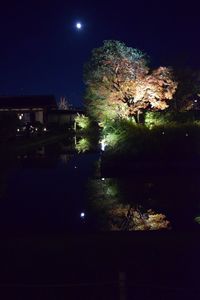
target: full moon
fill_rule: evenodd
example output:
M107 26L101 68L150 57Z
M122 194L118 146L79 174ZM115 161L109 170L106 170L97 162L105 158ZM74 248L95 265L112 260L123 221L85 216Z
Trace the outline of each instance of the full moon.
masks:
M76 23L76 27L79 31L82 27L82 24L79 22Z

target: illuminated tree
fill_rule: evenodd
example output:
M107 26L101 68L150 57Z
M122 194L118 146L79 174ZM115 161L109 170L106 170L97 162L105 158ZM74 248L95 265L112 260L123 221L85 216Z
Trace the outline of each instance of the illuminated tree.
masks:
M86 102L89 113L98 120L102 120L102 118L111 117L122 117L129 114L127 107L129 107L132 101L133 92L134 88L133 84L138 76L141 76L148 73L147 60L145 54L140 51L139 50L127 47L124 44L117 41L105 41L102 47L93 50L91 59L85 66L84 73L84 77L87 89L86 94Z
M145 54L138 50L128 47L118 41L105 41L102 47L93 50L91 60L85 65L84 76L86 87L86 103L89 114L100 122L106 119L113 119L117 117L121 118L125 118L134 116L137 122L139 122L139 116L145 109L162 110L168 107L167 100L171 100L176 88L176 84L172 78L172 73L170 69L161 67L151 73L147 65L148 60Z
M90 125L90 123L91 123L89 118L86 116L82 114L79 114L79 112L75 118L75 121L77 125L81 130L85 130L89 129Z
M194 70L187 68L189 69L182 69L176 70L176 80L178 83L178 87L175 94L172 108L176 111L182 111L180 112L198 109L199 111L200 107L200 73L198 70Z

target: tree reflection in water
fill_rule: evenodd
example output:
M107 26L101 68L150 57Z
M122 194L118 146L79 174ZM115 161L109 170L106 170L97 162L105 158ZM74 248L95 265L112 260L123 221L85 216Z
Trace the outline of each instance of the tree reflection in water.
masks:
M110 229L113 230L123 230L127 231L138 230L151 230L170 229L170 222L167 220L165 215L160 213L157 213L150 209L143 213L138 209L140 208L134 208L130 206L126 205L118 205L110 210L109 212L110 220L109 218Z
M90 150L92 147L91 143L88 137L87 136L85 137L81 137L77 142L75 145L75 149L79 152L77 153L83 153Z
M127 196L127 191L124 190L125 186L121 185L119 180L109 179L104 179L99 180L91 180L89 186L89 206L95 222L98 229L105 230L124 231L151 230L155 230L170 229L171 227L170 223L166 217L163 213L158 213L153 210L145 203L142 205L141 201L137 203L136 201L130 201L130 196L131 195ZM133 193L132 198L133 200Z

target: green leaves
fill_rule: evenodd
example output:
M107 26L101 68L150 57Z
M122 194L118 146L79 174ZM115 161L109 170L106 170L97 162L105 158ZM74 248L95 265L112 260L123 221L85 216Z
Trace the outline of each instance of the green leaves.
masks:
M128 113L128 109L126 104L127 95L131 94L129 86L130 86L130 80L135 80L137 74L146 74L148 71L146 54L138 50L126 46L125 44L118 41L110 40L104 41L104 42L102 47L93 50L90 61L84 66L84 81L86 85L86 92L85 97L88 114L94 118L99 122L103 121L107 118L109 113L111 118L115 118Z
M133 116L136 117L137 122L140 123L139 115L146 110L165 110L168 106L168 101L172 99L176 90L177 84L173 79L171 69L163 67L157 69L150 72L148 66L148 59L146 54L137 49L129 47L118 41L109 40L104 42L103 46L92 51L92 55L90 61L84 66L84 78L86 86L86 96L85 94L87 112L91 116L99 123L105 123L106 118L115 119L126 119Z

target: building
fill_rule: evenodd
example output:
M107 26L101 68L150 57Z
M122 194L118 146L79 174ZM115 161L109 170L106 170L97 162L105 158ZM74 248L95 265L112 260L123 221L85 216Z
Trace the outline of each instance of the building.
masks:
M63 125L73 126L75 117L76 117L78 113L80 114L84 114L84 113L83 109L79 108L71 108L73 109L65 110L53 110L49 112L48 117L48 123L52 123L57 124L62 126Z
M20 120L25 123L33 123L35 122L46 123L48 118L48 113L53 110L57 110L57 105L55 97L51 95L35 95L33 96L0 96L0 113L3 112L15 112Z

